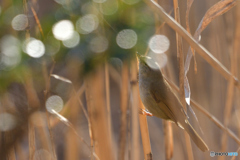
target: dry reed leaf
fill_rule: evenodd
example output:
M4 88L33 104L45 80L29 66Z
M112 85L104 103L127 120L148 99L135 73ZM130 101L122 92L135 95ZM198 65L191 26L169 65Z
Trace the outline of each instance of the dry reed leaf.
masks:
M236 2L238 1L234 0L223 0L221 1L220 1L213 6L207 11L202 20L199 26L201 26L200 28L200 32L201 32L207 27L209 23L213 21L216 17L221 15L227 12L228 11L237 4Z
M165 152L166 160L168 160L172 159L173 155L174 146L173 139L172 123L169 121L165 121L164 119L163 123L164 125L164 129L165 145Z
M40 32L43 38L44 38L43 30L42 29L41 24L37 15L33 7L31 7L31 9L33 13L35 20L38 26Z
M230 10L230 9L236 5L236 0L224 0L220 1L214 5L209 9L208 10L202 19L199 25L198 26L197 30L196 30L194 35L194 39L198 42L200 41L200 36L202 31L207 27L209 23L213 21L214 19ZM186 76L189 69L192 56L193 55L195 54L195 50L191 50L190 47L187 54L187 56L185 64L185 74ZM196 65L195 67L195 72L196 70Z
M191 34L189 22L189 17L190 9L194 0L187 0L187 4L186 17L186 30L189 31L187 32Z
M24 14L27 15L28 15L28 11L29 13L28 9L28 5L27 0L23 0L23 4ZM29 25L28 23L28 27L26 29L25 38L28 40L30 37ZM29 18L28 19L29 21Z
M202 19L194 35L194 39L198 42L200 41L200 37L201 33L208 25L211 22L217 17L223 14L229 10L236 5L236 0L223 0L217 3L208 10ZM190 88L187 77L187 73L188 73L192 56L194 56L194 69L196 73L197 71L197 65L195 55L195 50L190 46L188 50L187 56L185 64L185 77L184 81L185 93L185 97L189 97L185 100L187 100L188 105L190 105ZM186 22L187 30L190 34L189 21L189 11L193 0L188 0L187 6L186 17Z
M186 30L187 30L189 34L191 34L189 22L189 15L192 4L194 0L187 0L187 4L186 17ZM197 72L197 66L195 54L194 50L191 46L191 50L193 54L194 60L194 64L195 72Z
M56 79L60 80L64 82L69 83L71 84L72 82L68 79L61 76L54 74L52 74L50 75Z
M186 75L184 78L184 85L185 97L185 101L186 101L189 106L190 104L190 97L191 95L190 86Z

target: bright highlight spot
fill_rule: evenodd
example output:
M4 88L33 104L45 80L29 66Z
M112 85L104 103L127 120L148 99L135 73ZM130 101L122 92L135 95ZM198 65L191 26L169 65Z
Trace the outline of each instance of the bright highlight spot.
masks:
M186 97L185 99L188 105L190 105L190 97Z
M12 114L6 113L1 113L0 116L0 131L8 131L13 129L13 127L14 129L17 123L16 119Z
M135 46L137 42L137 35L135 31L130 29L125 29L121 31L120 31L117 36L116 39L117 44L122 48L125 49L129 49Z
M55 113L51 110L54 110L56 112L60 112L62 110L63 106L63 102L62 98L56 95L49 97L46 102L46 108L48 112L53 113Z
M72 36L74 32L74 27L71 21L69 20L62 20L58 22L53 26L52 31L55 38L59 40L66 40L72 37Z
M76 47L79 43L80 41L80 37L78 32L74 31L74 32L70 38L66 40L63 41L63 45L68 48L72 48Z
M88 34L95 30L95 28L96 30L99 24L99 21L96 15L90 14L88 14L78 19L76 23L76 28L78 32L84 34Z
M166 36L162 35L155 35L152 37L151 38L149 42L149 48L155 53L156 53L160 54L165 52L169 49L170 43L169 39Z
M35 39L30 39L26 46L26 53L30 56L34 58L38 58L44 55L45 51L45 47L43 43L39 40Z
M28 25L28 19L26 15L24 14L20 14L16 16L13 18L13 19L11 24L13 29L18 31L25 30L25 29Z
M90 42L90 47L91 51L92 51L96 53L101 53L107 50L108 46L108 42L107 38L106 38L102 36L100 36L93 38Z
M155 69L159 69L163 68L166 64L167 62L167 58L166 54L162 53L164 54L156 54L152 52L149 52L148 55L149 58L146 58L146 62L151 68Z

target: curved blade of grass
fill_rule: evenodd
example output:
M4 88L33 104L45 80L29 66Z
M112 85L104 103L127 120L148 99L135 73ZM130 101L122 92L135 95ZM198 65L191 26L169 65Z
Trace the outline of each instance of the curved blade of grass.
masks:
M236 5L236 0L224 0L220 1L211 7L206 13L202 19L199 25L198 26L197 31L196 29L194 36L194 38L198 43L200 40L199 36L200 38L201 33L214 19L230 10L231 9ZM187 75L187 73L189 70L191 59L194 54L195 50L191 50L190 47L187 54L187 56L185 64L185 75ZM196 67L195 65L195 69L196 71Z
M43 38L44 38L43 30L42 29L41 24L37 15L37 14L32 6L31 5L31 9L33 13L35 20L38 26L40 32Z
M189 34L191 34L189 22L189 16L191 7L194 0L187 0L187 4L186 17L186 30L187 30ZM193 54L194 60L195 72L197 72L197 66L195 54L194 50L191 46L191 50Z

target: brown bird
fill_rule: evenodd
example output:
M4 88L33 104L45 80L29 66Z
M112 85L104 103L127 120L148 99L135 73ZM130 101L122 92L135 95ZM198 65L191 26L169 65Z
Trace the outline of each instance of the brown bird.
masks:
M193 128L189 122L188 117L176 95L174 93L171 87L168 82L164 79L162 74L159 68L155 69L151 68L146 62L146 58L150 58L151 57L141 56L138 55L139 65L139 84L140 96L142 101L144 105L147 109L152 115L163 119L172 121L176 123L180 127L184 129L189 135L194 142L203 152L210 150L206 144L198 134ZM152 64L157 65L157 62Z

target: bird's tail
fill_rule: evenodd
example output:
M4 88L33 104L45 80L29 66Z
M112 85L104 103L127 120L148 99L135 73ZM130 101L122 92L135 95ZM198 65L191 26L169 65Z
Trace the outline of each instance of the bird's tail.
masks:
M209 150L208 146L206 144L203 140L194 129L188 121L187 120L187 124L186 122L184 126L183 126L186 131L194 142L198 147L199 148L204 152Z

